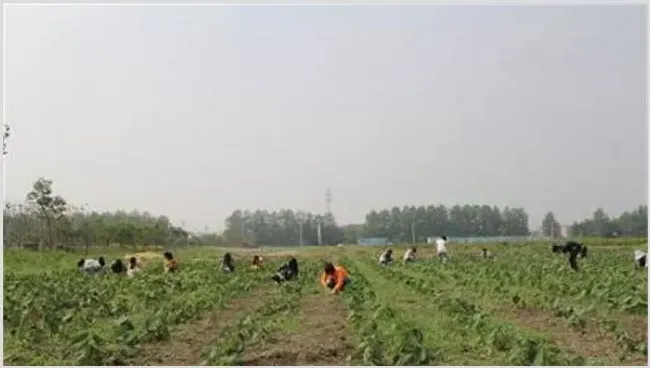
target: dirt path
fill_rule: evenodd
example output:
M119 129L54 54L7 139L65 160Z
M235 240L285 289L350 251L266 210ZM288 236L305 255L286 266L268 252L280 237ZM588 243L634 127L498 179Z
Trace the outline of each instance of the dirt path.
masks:
M265 366L274 365L347 365L347 358L351 351L350 332L347 325L347 310L338 296L331 295L327 293L308 295L301 301L297 318L299 330L291 332L277 333L262 346L251 347L251 351L245 352L243 357L244 365L261 365Z
M232 323L236 323L239 319L244 317L262 304L270 294L269 289L261 287L252 291L245 296L233 299L225 308L210 313L206 318L179 326L172 331L170 340L162 343L148 344L143 347L135 358L131 361L129 365L162 365L167 366L198 365L201 360L201 353L208 346L215 343L222 329Z

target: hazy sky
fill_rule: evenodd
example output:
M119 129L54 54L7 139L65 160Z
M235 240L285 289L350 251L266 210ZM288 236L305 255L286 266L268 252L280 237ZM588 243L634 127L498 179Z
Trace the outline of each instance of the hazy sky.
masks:
M325 188L333 190L332 210L340 223L362 222L368 210L407 204L493 204L525 207L530 216L531 228L537 228L545 211L553 210L562 224L585 218L599 205L614 216L647 201L646 80L646 14L644 6L509 6L184 7L13 7L6 9L7 119L12 128L6 172L7 200L22 200L35 179L43 175L54 180L54 189L71 202L97 209L138 209L165 215L194 229L222 229L225 218L235 209L286 208L325 211Z

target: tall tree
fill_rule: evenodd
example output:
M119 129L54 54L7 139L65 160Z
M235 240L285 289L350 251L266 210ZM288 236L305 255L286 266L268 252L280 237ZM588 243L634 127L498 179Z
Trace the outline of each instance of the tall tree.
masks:
M33 188L27 195L27 200L38 206L40 214L46 223L48 235L48 243L50 248L54 247L53 230L53 223L65 214L67 207L66 201L60 195L53 195L52 186L52 181L42 177L34 183Z
M561 236L561 226L556 220L553 212L549 211L545 216L542 222L542 235L549 237L556 238Z

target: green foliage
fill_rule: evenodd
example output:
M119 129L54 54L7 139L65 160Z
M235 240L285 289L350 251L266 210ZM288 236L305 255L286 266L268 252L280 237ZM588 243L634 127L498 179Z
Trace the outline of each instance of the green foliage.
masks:
M216 271L219 264L215 261L192 262L181 272L174 274L161 274L162 266L153 265L133 279L110 274L87 276L73 270L59 271L46 274L23 274L5 270L4 293L5 363L15 365L43 364L48 365L112 365L127 361L143 343L164 341L170 338L170 326L197 319L206 311L221 308L235 296L245 294L262 282L264 274L245 269L234 276Z
M405 319L397 312L377 299L367 279L358 270L353 262L346 260L341 263L347 264L354 279L344 294L344 299L350 310L349 318L361 332L359 343L350 359L353 363L365 365L434 365L438 358L438 352L425 343L423 331L412 322Z
M302 225L302 245L318 245L317 228L319 223L321 224L322 238L323 244L335 245L343 241L343 232L337 225L334 217L330 212L325 215L297 212L287 209L277 211L257 210L253 212L236 210L226 219L226 230L224 234L230 243L241 243L265 245L277 245L300 244L301 238L300 230Z
M366 215L364 226L364 236L388 237L395 242L411 242L413 233L416 233L416 241L423 241L425 237L445 235L458 237L473 236L506 236L529 235L528 216L522 208L511 208L507 207L501 211L497 206L479 205L456 205L448 209L445 205L431 206L406 206L402 208L396 207L379 211L372 211Z
M648 222L647 205L642 205L631 211L626 211L617 218L612 218L607 215L602 208L598 208L594 213L592 217L581 222L577 222L572 225L571 230L572 236L614 237L623 236L646 237L648 230Z

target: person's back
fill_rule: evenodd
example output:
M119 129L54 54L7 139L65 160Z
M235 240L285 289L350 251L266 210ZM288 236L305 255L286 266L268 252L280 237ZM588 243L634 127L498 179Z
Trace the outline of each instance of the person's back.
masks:
M127 275L128 277L132 277L138 272L140 268L140 264L139 260L135 257L131 257L129 260L129 265L127 271Z
M177 272L179 268L179 265L177 260L176 260L171 252L166 252L165 251L164 256L167 262L166 261L165 268L165 272Z
M446 252L446 239L445 237L441 237L441 238L436 239L436 249L438 254Z
M416 249L414 248L409 248L405 253L403 259L404 262L408 262L413 261L416 259Z
M640 250L635 250L634 255L635 261L639 267L644 268L642 267L647 267L647 257L646 253Z
M390 264L388 263L392 262L392 249L387 249L380 255L379 262L380 264L385 265Z
M81 271L87 274L93 274L102 272L105 265L105 261L103 257L100 256L98 260L90 259L82 259L78 262L78 266Z
M438 257L444 260L446 262L448 258L446 248L447 240L447 236L443 236L437 239L436 240L436 249Z
M227 273L232 272L234 272L235 264L234 266L234 261L230 253L226 253L223 258L221 263L221 267L222 271Z
M255 255L254 255L252 260L251 267L251 268L256 269L262 268L263 266L263 259L261 256Z
M271 278L279 284L285 281L291 280L297 277L299 271L298 267L298 263L296 259L292 257L289 262L284 264L277 270L276 274Z

